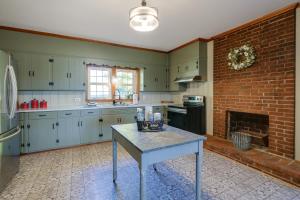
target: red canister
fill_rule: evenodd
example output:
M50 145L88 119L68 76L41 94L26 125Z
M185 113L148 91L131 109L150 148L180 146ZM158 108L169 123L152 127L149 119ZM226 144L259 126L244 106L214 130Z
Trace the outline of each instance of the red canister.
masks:
M47 108L47 101L43 100L40 102L40 108Z
M20 108L23 109L29 109L29 103L25 102L23 102L22 104L21 102Z
M39 108L39 101L35 99L34 99L32 100L31 101L31 108L35 109L33 108Z

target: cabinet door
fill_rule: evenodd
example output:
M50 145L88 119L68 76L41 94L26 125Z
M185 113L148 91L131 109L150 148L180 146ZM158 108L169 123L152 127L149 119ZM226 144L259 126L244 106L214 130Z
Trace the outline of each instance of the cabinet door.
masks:
M156 91L166 91L167 89L167 68L163 66L157 69L156 78Z
M16 63L16 72L18 84L18 90L31 90L31 78L32 74L31 69L31 57L29 54L23 53L15 53L14 52L13 57Z
M80 58L76 58L72 57L69 61L69 70L70 76L69 74L70 84L70 90L85 90L86 88L86 68L84 59Z
M55 56L54 55L52 64L53 68L53 89L56 90L68 90L69 88L69 61L67 57Z
M120 116L118 115L102 115L102 129L103 139L106 140L111 140L112 138L112 130L111 125L119 124L120 122Z
M80 144L80 132L79 134L80 128L80 122L79 124L80 119L75 117L71 117L69 118L61 118L59 119L58 132L58 144L60 147L64 147L69 146L76 145Z
M180 88L179 84L174 81L175 79L179 77L179 72L180 68L179 65L171 65L170 68L170 73L169 86L169 90L172 91L179 91L180 89Z
M31 58L32 69L33 73L32 78L32 90L50 90L52 89L52 85L48 83L52 82L52 64L50 61L50 57L46 55L42 55L34 54Z
M99 117L95 116L87 116L81 118L80 139L80 140L82 144L93 143L100 141L102 138L102 133L100 124L99 119Z
M146 67L148 68L144 68L144 90L142 91L156 91L157 85L156 78L157 72L155 67Z
M50 149L53 149L57 147L57 142L56 144L57 136L56 123L56 119L38 119L34 120L29 120L30 127L29 130L29 152L33 152Z
M120 116L121 120L121 124L126 124L135 123L136 121L136 117L135 119L136 115L134 114L123 114L121 115Z

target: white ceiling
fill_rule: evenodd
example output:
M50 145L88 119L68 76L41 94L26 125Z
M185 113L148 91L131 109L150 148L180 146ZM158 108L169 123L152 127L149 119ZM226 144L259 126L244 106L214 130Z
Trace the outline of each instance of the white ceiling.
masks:
M129 10L133 7L140 5L140 0L0 0L0 25L10 26L73 36L81 37L122 44L168 51L189 41L198 37L207 38L230 29L251 20L288 5L299 0L148 0L148 5L159 8L159 15L160 25L158 29L152 32L146 33L141 33L133 31L128 24L128 20Z

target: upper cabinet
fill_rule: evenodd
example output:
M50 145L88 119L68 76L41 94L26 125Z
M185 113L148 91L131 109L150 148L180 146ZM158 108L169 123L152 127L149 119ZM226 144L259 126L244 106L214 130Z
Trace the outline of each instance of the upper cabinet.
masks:
M168 84L167 80L168 74L168 70L166 66L152 66L150 67L144 67L143 70L143 78L142 91L147 92L159 92L168 91Z
M50 55L39 54L21 53L18 52L13 54L17 69L18 89L21 90L85 90L85 68L84 59L75 57L54 56Z
M169 91L179 91L185 89L186 84L185 83L192 80L196 78L200 81L207 81L207 43L205 42L196 41L182 48L172 51L169 55ZM183 83L177 83L181 81Z

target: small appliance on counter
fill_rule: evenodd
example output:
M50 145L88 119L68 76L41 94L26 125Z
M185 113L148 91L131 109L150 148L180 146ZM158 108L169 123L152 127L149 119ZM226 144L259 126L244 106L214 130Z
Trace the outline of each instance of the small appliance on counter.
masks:
M43 100L40 102L40 108L47 108L48 106L47 105L47 101Z
M25 102L24 102L20 104L20 108L23 109L29 109L29 103Z
M31 99L31 108L34 109L39 108L39 101L37 99L33 99L32 101Z
M133 94L132 97L132 102L134 105L138 104L138 94Z
M87 106L92 107L94 107L98 105L97 102L89 102L88 101Z

